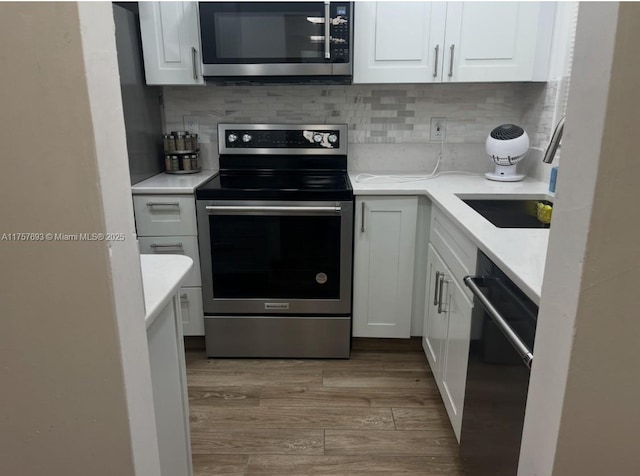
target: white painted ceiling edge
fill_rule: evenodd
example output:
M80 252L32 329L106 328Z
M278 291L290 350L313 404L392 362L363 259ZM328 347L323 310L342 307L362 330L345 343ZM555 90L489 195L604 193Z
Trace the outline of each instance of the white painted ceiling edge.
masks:
M160 467L145 323L144 318L145 314L139 252L135 230L130 184L125 131L115 39L115 29L111 2L77 2L86 74L86 79L95 139L99 178L98 187L102 196L106 233L125 233L126 240L109 242L110 276L116 311L131 439L134 468L136 476L156 476L160 474Z

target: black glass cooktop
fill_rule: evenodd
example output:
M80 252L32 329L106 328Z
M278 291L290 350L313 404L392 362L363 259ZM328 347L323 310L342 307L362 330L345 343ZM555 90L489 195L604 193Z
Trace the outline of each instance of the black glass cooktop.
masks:
M239 199L243 200L264 199L303 200L351 200L353 196L352 189L346 173L298 172L221 172L196 190L196 199Z

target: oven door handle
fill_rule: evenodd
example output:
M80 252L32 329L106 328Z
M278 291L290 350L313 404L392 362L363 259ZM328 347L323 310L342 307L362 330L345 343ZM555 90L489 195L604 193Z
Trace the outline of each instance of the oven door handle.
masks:
M204 207L209 214L213 214L217 212L240 214L244 213L249 214L271 213L294 214L306 213L321 214L333 214L342 212L342 207L338 205L334 206L259 206L227 205L209 205Z
M482 281L486 278L480 277L465 276L463 280L465 284L471 291L510 343L518 353L528 368L532 368L533 356L532 351L520 338L482 291L475 281Z

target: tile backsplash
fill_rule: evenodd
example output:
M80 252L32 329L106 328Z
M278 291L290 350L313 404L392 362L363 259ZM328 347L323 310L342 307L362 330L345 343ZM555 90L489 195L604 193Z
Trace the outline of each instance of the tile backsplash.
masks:
M555 102L557 88L548 83L475 83L469 84L336 85L299 85L172 87L164 87L165 121L166 130L183 129L185 115L195 115L199 118L203 162L206 167L217 168L217 123L224 122L308 123L312 124L345 123L349 124L349 164L352 171L424 173L432 169L441 151L443 156L442 169L481 172L491 169L491 164L484 151L484 143L489 132L502 123L514 123L524 126L532 140L532 146L547 141L551 126L544 117ZM446 139L443 144L430 142L430 126L432 117L447 117Z

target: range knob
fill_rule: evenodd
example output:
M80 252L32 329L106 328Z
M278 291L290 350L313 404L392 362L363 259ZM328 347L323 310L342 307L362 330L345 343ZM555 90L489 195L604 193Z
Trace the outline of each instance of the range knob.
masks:
M338 139L338 136L335 134L330 134L328 137L328 141L333 144L334 143L336 143Z
M252 136L246 133L242 136L242 141L246 143L250 142L252 140Z
M232 133L228 135L228 141L231 143L235 142L238 138L239 137L235 134Z
M322 142L323 138L322 134L317 133L313 135L313 138L314 142L318 143Z

